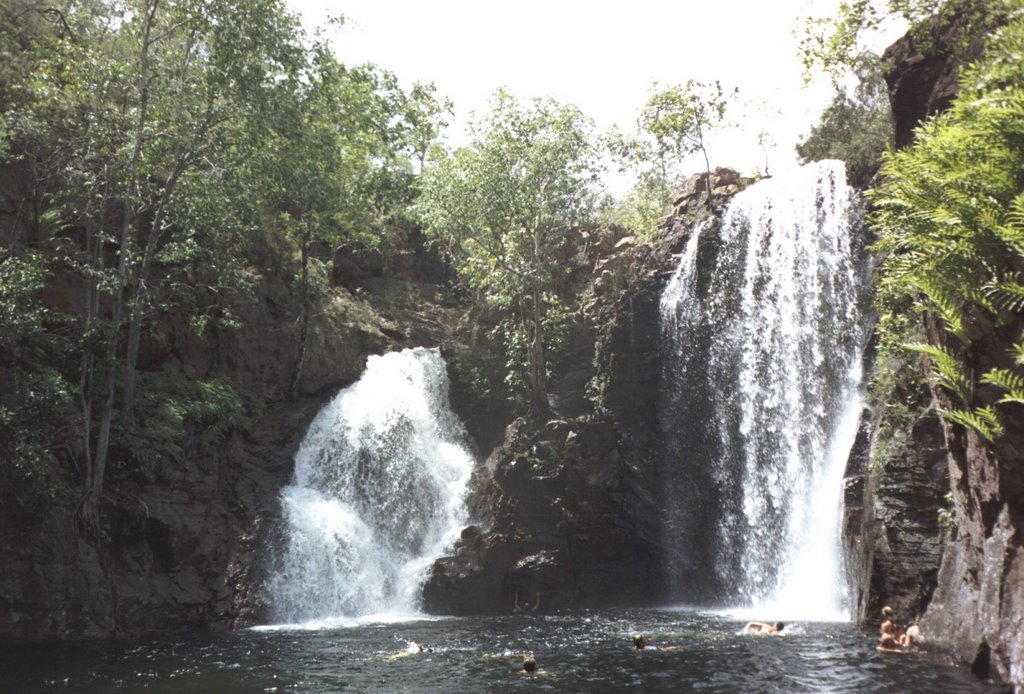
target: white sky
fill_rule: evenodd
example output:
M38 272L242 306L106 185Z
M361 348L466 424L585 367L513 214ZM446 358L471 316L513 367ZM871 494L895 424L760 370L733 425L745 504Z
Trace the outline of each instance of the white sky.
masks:
M807 132L833 94L826 79L806 89L796 49L804 15L831 15L840 0L632 0L628 2L559 0L289 0L311 26L319 25L328 14L344 14L347 21L336 40L338 56L348 63L372 62L395 73L406 86L416 81L435 82L440 93L455 102L455 119L448 139L458 145L473 111L486 111L490 95L501 85L518 97L550 96L583 109L603 132L613 124L630 132L655 80L664 86L693 80L720 81L724 89L739 88L743 104L731 114L740 127L709 138L708 147L713 166L727 165L747 171L764 166L764 154L757 144L758 133L766 130L777 145L770 152L769 167L776 170L794 161L793 145Z

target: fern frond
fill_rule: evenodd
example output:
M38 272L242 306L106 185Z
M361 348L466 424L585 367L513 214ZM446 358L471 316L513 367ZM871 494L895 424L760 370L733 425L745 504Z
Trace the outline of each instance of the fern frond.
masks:
M1015 363L1019 366L1024 366L1024 340L1020 341L1011 346L1010 351Z
M1007 248L1013 254L1019 259L1024 259L1024 194L1015 197L1011 202L1009 208L1006 212L1001 223L992 224L989 228Z
M1003 435L1004 429L998 415L992 406L970 410L938 410L939 414L948 420L974 431L990 442Z
M970 381L964 373L958 359L941 348L924 344L906 344L903 348L924 354L929 357L934 367L934 373L937 385L941 386L955 395L965 403L970 402L972 388Z
M966 332L963 322L962 306L958 297L932 278L918 275L914 278L914 282L927 297L934 313L938 315L946 326L946 330L966 346L970 346L971 341Z
M1024 313L1024 282L1020 281L1019 277L991 282L986 289L986 293L995 307L1001 310L1017 313Z
M983 383L994 385L1007 392L997 403L1001 404L1013 402L1024 404L1024 377L1021 376L1008 369L993 369L983 375L980 380Z

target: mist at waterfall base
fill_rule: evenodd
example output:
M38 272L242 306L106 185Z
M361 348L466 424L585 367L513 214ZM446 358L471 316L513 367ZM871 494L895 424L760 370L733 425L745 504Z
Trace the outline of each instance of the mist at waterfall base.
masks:
M282 491L282 543L267 588L276 621L326 623L357 620L406 619L416 615L424 576L435 559L455 541L466 522L464 493L474 462L464 446L465 432L448 405L448 382L445 364L437 350L419 348L370 357L361 380L338 394L313 420L295 458L294 482Z
M661 300L663 391L660 425L665 439L668 569L672 592L680 600L733 606L764 619L849 620L840 548L842 478L863 405L861 389L862 350L867 334L862 314L867 292L866 259L860 238L857 196L847 185L841 161L810 164L778 178L763 180L734 196L721 220L711 220L695 228Z

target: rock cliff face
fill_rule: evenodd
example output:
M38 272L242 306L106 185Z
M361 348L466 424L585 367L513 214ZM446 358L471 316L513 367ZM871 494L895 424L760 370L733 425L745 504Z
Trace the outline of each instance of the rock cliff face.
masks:
M581 310L578 343L558 369L551 397L564 416L550 422L539 432L520 419L507 429L505 442L492 453L474 480L473 526L465 530L452 556L437 561L423 593L427 610L440 613L501 613L532 608L539 596L539 610L622 604L653 604L665 599L663 530L663 466L657 417L660 384L658 304L694 223L708 215L706 173L690 178L679 191L673 212L663 220L659 235L652 242L638 245L615 230L582 233L572 244L588 276ZM721 205L750 180L741 180L734 172L720 169L711 175L715 204Z
M267 529L278 513L278 492L291 478L294 455L308 424L326 399L361 376L367 355L416 344L434 346L447 339L446 307L438 306L426 313L422 301L414 308L392 304L375 308L342 286L332 287L323 299L296 399L287 397L296 351L294 321L299 301L285 279L288 269L276 266L287 254L266 248L264 257L256 259L265 274L257 284L255 301L240 317L244 327L199 339L173 315L165 316L152 332L166 337L143 345L140 367L145 371L165 370L186 381L220 373L260 406L252 411L246 425L222 435L204 428L186 432L183 454L177 460L160 455L150 466L128 461L126 451L114 451L100 513L102 538L94 539L76 525L74 507L25 507L7 486L0 484L0 640L78 639L200 629L227 629L263 618L262 571ZM430 280L430 260L403 267L405 280ZM74 287L52 289L51 304L73 299ZM373 273L364 269L363 281L373 281ZM401 317L401 330L390 316ZM67 480L73 490L78 480Z
M983 29L991 21L985 0L962 3L962 9L940 16L907 34L885 50L882 61L889 66L886 75L894 123L895 145L900 149L913 141L913 129L928 117L947 109L958 92L958 71L963 64L979 57L984 47Z
M922 621L922 629L937 646L948 650L956 661L968 665L981 677L993 676L1024 687L1024 417L1006 417L1005 434L993 443L984 440L977 434L943 420L942 426L948 458L955 537L946 543L934 598ZM968 367L982 373L993 366L1006 368L1009 357L1004 349L1011 336L1020 335L1021 324L991 330L964 354ZM938 407L949 408L953 404L943 391L934 389ZM942 328L931 321L926 325L932 339L939 340ZM984 400L998 399L992 394L983 394Z
M980 677L995 677L1024 687L1024 419L1008 415L1006 433L994 443L930 413L953 405L943 390L934 386L921 393L896 392L895 399L910 400L910 408L898 417L884 411L884 402L864 430L859 456L853 458L847 482L847 520L845 532L858 599L857 612L862 624L878 624L880 605L891 604L905 621L923 613L921 627L929 648L969 668ZM999 18L986 13L987 2L966 3L966 10L927 27L926 34L904 37L886 52L898 147L912 142L912 129L927 116L947 107L957 92L956 73L961 60L979 56L983 45L978 25L991 27ZM982 373L995 366L1009 367L1006 348L1020 333L1022 326L974 325L979 336L969 350L960 350L969 372ZM924 327L933 345L942 339L942 328L929 318ZM920 51L921 36L925 36L928 50ZM996 397L982 392L982 404ZM904 383L921 381L905 377Z

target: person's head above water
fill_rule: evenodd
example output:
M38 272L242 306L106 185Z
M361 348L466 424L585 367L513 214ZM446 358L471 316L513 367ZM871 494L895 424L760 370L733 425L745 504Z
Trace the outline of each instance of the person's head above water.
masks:
M537 671L537 662L533 656L527 656L524 660L523 665L523 669L525 672L532 673Z
M649 641L645 635L638 634L633 637L633 645L636 650L643 650L649 645Z
M774 623L773 627L776 632L780 632L781 631L785 628L785 624L780 621L778 621Z

